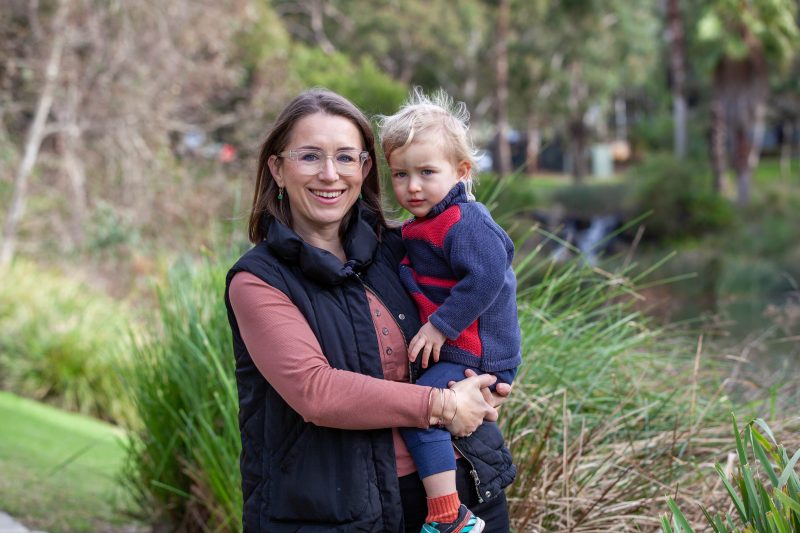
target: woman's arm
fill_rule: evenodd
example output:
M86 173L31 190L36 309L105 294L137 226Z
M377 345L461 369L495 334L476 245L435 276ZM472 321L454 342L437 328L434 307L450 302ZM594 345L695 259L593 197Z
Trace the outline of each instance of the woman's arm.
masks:
M286 295L249 273L241 272L234 276L229 291L230 300L244 342L257 368L287 403L307 421L322 426L350 429L370 429L394 427L428 427L433 420L442 419L449 422L453 417L459 429L473 431L484 417L492 415L493 408L483 400L480 388L490 385L487 375L460 383L457 395L445 390L445 402L441 401L442 390L404 383L393 382L331 367L304 316Z

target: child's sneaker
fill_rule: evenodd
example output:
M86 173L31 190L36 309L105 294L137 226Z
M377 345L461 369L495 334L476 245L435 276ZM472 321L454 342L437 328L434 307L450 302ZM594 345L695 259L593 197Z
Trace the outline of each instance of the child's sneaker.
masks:
M457 518L453 522L447 523L438 523L440 522L425 523L422 528L420 533L479 533L483 531L486 523L481 519L473 514L464 504L460 505Z

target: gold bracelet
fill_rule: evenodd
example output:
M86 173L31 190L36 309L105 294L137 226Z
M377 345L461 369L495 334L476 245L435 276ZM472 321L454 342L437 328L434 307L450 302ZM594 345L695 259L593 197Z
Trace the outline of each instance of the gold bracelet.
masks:
M457 393L455 389L447 389L453 392L454 396L454 402L455 404L454 413L448 425L452 425L455 419L457 412L458 403L457 398ZM443 415L444 417L444 412Z
M443 387L439 389L441 400L441 415L440 419L439 426L443 426L444 425L445 415L445 406L446 400Z
M434 417L433 410L433 393L435 389L434 387L431 387L429 392L428 405L428 422L430 426L438 426L440 422L440 418ZM436 421L432 424L431 422L432 417Z

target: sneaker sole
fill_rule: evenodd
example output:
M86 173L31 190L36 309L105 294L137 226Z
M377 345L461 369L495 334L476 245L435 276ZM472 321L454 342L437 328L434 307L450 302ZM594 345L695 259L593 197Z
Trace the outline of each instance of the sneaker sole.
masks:
M470 531L469 533L479 533L483 532L485 527L485 523L481 518L477 517L474 518L476 518L476 522L474 526Z

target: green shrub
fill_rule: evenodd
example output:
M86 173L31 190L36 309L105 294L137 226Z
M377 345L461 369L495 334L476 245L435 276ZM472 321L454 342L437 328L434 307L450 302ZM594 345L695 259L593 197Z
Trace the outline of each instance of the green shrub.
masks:
M647 232L649 236L662 239L677 239L696 236L721 229L731 225L734 219L734 211L728 202L713 191L711 180L705 166L695 161L681 162L669 155L656 155L649 158L629 172L628 178L634 188L631 200L631 211L642 213L652 211L652 215L646 219Z
M120 374L124 372L127 334L131 315L129 311L111 299L61 275L38 267L26 261L17 261L3 273L3 282L0 286L0 388L67 409L118 422L127 416L130 405L120 393Z
M147 518L164 518L191 529L210 527L215 530L241 530L241 495L239 465L240 439L238 425L238 400L231 347L231 336L222 299L225 269L206 262L196 266L186 263L179 264L170 271L167 282L159 292L159 303L152 336L138 340L134 349L135 363L125 390L135 407L137 416L133 424L137 437L129 443L125 480L143 509L154 509L154 515Z
M666 152L674 150L674 123L672 114L667 111L663 111L649 114L645 117L634 122L630 129L630 141L636 153ZM707 157L708 151L705 133L707 121L700 119L688 121L687 153L693 159L701 159Z
M382 72L371 59L364 57L359 62L355 62L342 53L325 54L321 49L296 45L292 53L293 66L302 83L307 87L324 87L334 91L349 99L369 115L380 113L388 114L395 112L406 96L407 90L406 86Z
M609 183L595 182L563 187L554 191L551 201L562 206L567 214L573 214L588 217L609 214L619 215L625 211L627 199L630 193L628 183Z
M727 512L711 513L705 507L701 509L709 528L718 533L737 532L784 533L800 531L800 479L797 473L797 466L800 455L798 450L790 459L783 445L778 444L768 426L760 419L749 422L740 435L734 416L733 427L739 466L730 480L720 464L714 466L724 486L735 513ZM694 531L689 522L672 498L668 498L668 505L672 513L672 522L666 514L661 517L662 527L665 533L679 532L690 533ZM757 429L757 425L762 428L763 433Z

